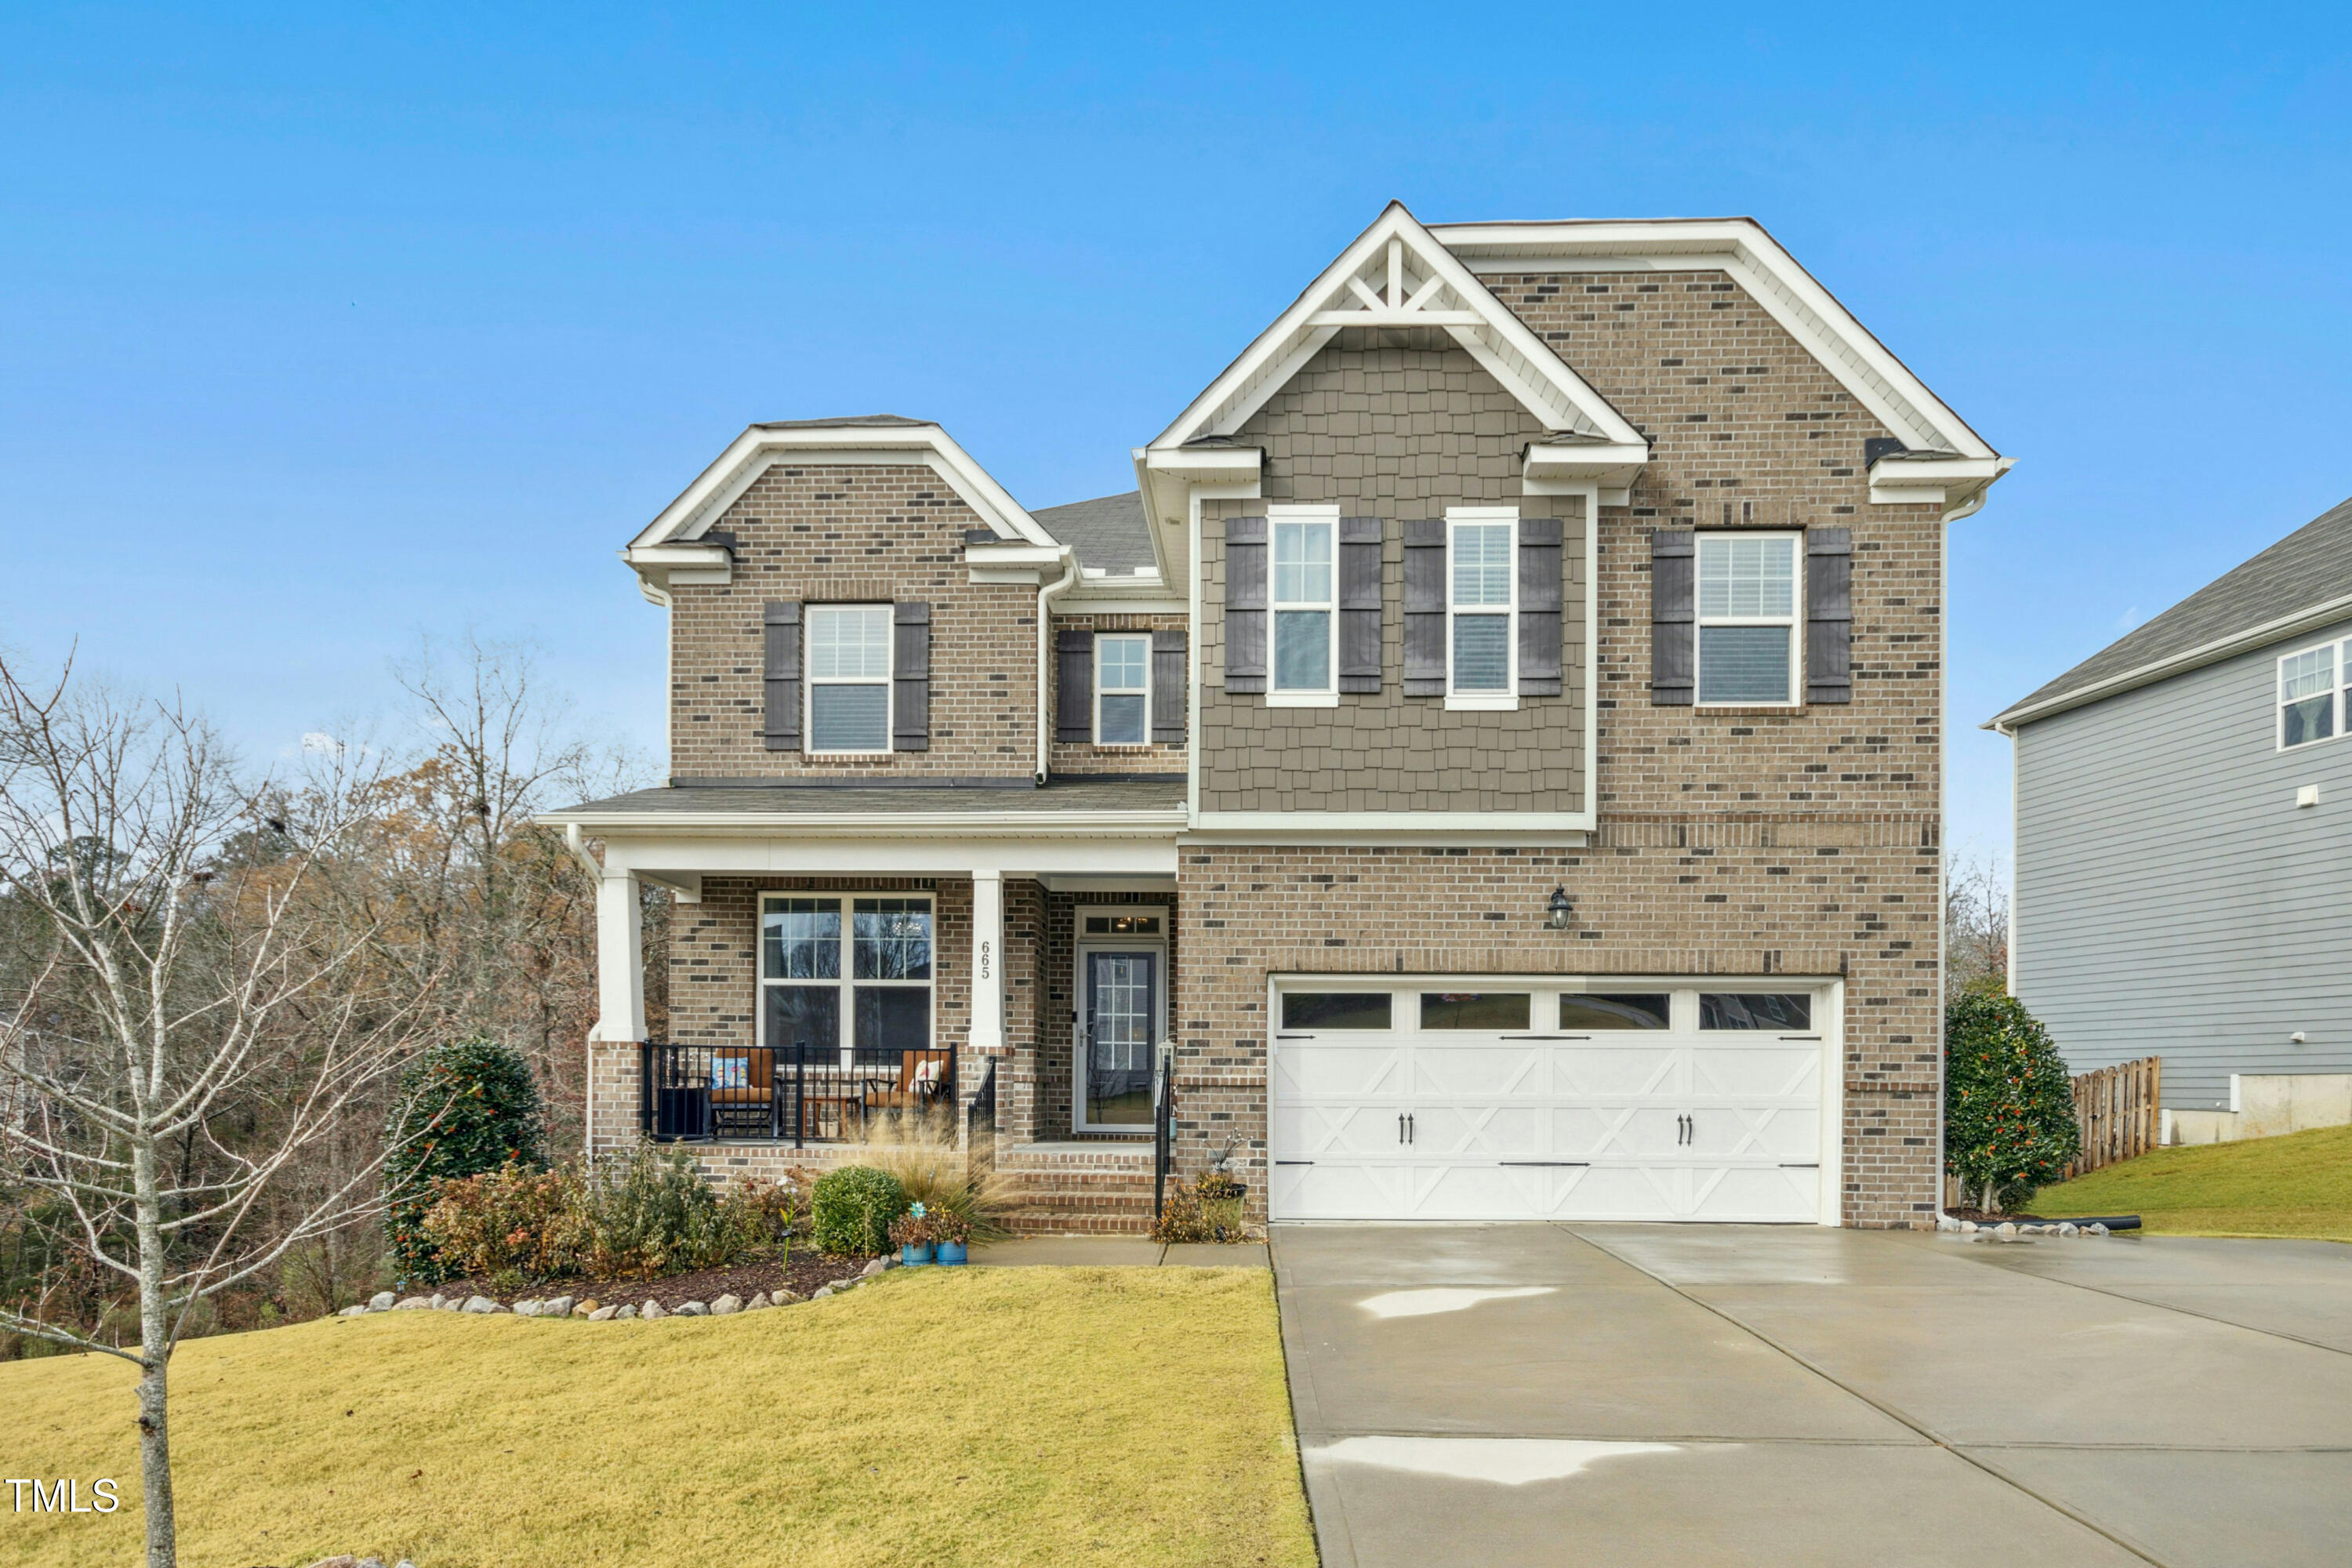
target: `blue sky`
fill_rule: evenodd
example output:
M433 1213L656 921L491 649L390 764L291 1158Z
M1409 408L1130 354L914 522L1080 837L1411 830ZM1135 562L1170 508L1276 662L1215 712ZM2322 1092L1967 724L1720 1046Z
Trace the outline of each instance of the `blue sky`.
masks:
M181 687L258 759L311 730L391 705L386 665L426 632L536 637L553 677L616 735L658 743L661 623L611 553L751 420L883 410L938 417L1026 504L1044 506L1131 484L1127 449L1153 434L1392 196L1426 219L1753 214L2019 468L1953 536L1951 811L1955 843L2006 851L2008 746L1974 727L1994 710L2352 491L2352 292L2344 286L2352 88L2344 11L2061 7L1923 22L1874 6L1760 23L1756 6L1678 5L1647 26L1622 7L1152 10L406 6L161 12L85 5L0 14L0 643L52 658L78 637L86 659L144 688Z

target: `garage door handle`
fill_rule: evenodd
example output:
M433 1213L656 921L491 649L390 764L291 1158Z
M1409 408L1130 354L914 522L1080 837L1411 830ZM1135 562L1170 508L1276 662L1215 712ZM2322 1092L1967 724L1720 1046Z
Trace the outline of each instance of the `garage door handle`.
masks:
M1789 1169L1800 1168L1811 1169L1820 1169L1819 1162L1813 1163L1781 1163L1779 1168Z
M1312 1166L1316 1162L1306 1160L1277 1160L1273 1163L1277 1166Z
M1399 1130L1399 1141L1402 1145L1405 1140L1405 1124L1406 1119L1404 1113L1399 1113L1398 1119Z
M1408 1113L1406 1119L1406 1129L1407 1143L1413 1143L1416 1140L1414 1118L1412 1113Z

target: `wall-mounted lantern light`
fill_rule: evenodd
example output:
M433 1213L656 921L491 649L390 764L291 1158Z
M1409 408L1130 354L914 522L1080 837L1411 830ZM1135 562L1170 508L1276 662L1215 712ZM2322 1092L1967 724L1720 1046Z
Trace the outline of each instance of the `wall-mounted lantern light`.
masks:
M1571 903L1562 885L1557 885L1548 902L1547 926L1554 930L1567 930L1570 922Z

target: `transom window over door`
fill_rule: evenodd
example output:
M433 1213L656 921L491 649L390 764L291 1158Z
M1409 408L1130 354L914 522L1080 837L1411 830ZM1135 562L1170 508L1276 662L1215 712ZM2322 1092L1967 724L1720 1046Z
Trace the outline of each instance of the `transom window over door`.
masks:
M890 750L893 608L889 605L814 605L807 609L808 750L814 752L885 752Z
M1336 507L1271 509L1272 549L1273 695L1336 699L1335 663L1334 562L1338 519Z
M762 1045L785 1048L806 1045L814 1060L836 1050L843 1065L895 1059L900 1052L930 1048L933 981L931 900L927 897L772 895L762 899L761 959Z
M1515 706L1515 513L1489 509L1456 509L1449 511L1450 553L1450 623L1449 695L1456 704Z
M1149 677L1150 656L1149 635L1105 635L1096 638L1097 698L1096 742L1102 745L1142 745L1149 742Z
M1696 537L1697 700L1698 704L1793 705L1797 699L1797 535L1702 532Z

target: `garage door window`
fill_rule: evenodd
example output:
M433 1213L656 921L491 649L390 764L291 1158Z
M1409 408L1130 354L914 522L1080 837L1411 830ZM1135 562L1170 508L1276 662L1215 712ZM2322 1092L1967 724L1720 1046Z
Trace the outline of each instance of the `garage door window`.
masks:
M1559 1026L1564 1030L1663 1030L1670 1027L1670 994L1562 994L1559 998Z
M1424 993L1421 994L1421 1027L1426 1029L1525 1030L1530 1027L1532 996L1527 993Z
M1381 1030L1391 1028L1391 996L1386 993L1286 993L1282 998L1282 1026L1286 1029L1317 1030L1364 1029Z
M1811 1028L1811 997L1805 994L1702 994L1700 997L1700 1027L1704 1030L1806 1030Z

